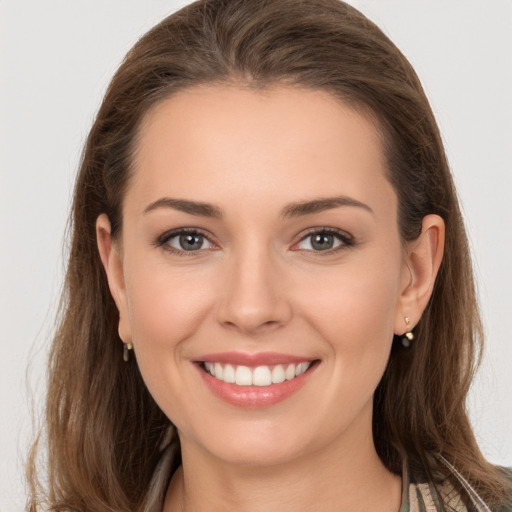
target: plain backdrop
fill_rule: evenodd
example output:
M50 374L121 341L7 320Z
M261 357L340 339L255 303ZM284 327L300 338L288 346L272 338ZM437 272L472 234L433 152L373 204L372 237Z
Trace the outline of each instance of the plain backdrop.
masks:
M36 416L40 414L44 390L45 361L63 274L64 233L70 196L82 146L108 81L128 49L149 27L187 1L142 0L0 0L0 512L21 511L24 503L23 464L31 431L31 402ZM352 4L376 21L409 58L421 78L439 122L459 192L471 240L481 302L488 338L483 365L470 395L469 408L477 436L485 455L496 463L512 465L512 346L509 323L512 312L512 4L509 0L352 0Z

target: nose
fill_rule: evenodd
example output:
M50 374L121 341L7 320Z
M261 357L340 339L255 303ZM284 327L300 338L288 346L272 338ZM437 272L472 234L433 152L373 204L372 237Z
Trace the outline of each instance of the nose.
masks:
M233 257L227 266L227 276L222 285L224 291L217 310L218 320L223 326L238 330L244 334L253 335L265 332L284 326L290 320L292 313L291 305L286 295L285 276L271 255L262 250L260 251L246 251L242 254Z

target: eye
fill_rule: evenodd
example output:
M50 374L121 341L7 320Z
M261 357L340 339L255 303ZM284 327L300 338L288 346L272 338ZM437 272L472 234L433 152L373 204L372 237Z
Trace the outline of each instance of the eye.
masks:
M319 252L334 251L341 248L351 246L352 244L352 239L347 235L340 232L324 229L311 232L302 238L296 245L296 250L303 250Z
M188 251L194 251L202 249L205 244L206 240L204 236L197 234L187 233L185 234L177 235L169 239L167 243L172 247L183 250Z
M162 235L158 240L157 245L161 246L173 252L180 253L186 252L190 253L215 248L215 245L203 234L197 231L180 230Z

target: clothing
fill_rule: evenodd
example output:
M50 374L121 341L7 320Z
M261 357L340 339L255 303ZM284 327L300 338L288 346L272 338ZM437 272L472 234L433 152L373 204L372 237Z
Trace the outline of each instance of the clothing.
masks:
M471 487L467 481L444 459L440 459L450 471L453 479L448 479L434 485L427 477L424 471L420 468L413 466L404 460L402 475L402 504L399 512L445 512L491 512L489 508ZM459 483L458 488L465 490L460 492L453 486L455 482Z
M434 484L428 479L424 470L404 461L402 476L402 504L399 512L512 512L512 493L510 505L502 505L499 509L491 510L478 495L466 479L443 457L439 456L436 458L449 470L450 477L439 483ZM512 469L506 469L505 472L510 481L512 491Z

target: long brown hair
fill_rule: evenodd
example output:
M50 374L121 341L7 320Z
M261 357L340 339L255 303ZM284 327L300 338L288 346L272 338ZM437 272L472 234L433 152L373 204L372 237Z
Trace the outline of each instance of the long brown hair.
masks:
M386 372L375 393L373 430L376 448L386 467L399 474L403 454L420 462L431 476L439 472L432 454L440 454L450 461L491 504L503 501L506 491L499 471L481 456L466 413L465 400L481 348L482 329L478 312L467 241L457 199L438 128L418 78L407 60L382 31L355 9L338 0L200 0L165 19L144 36L128 54L111 82L89 135L76 184L71 221L71 247L59 325L51 348L46 418L48 489L45 500L51 510L140 511L153 473L161 455L160 446L172 425L155 403L144 385L135 360L124 363L117 329L118 313L109 291L96 246L95 221L104 211L109 216L114 237L122 230L121 204L132 173L132 157L141 120L148 110L177 91L195 85L214 82L238 83L259 89L278 83L328 91L340 100L370 112L383 136L389 179L398 195L400 232L404 241L418 237L423 217L431 212L442 216L446 225L445 255L430 302L415 330L415 345L407 351L395 342ZM28 465L32 491L31 505L35 511L39 499L35 467L35 446Z

